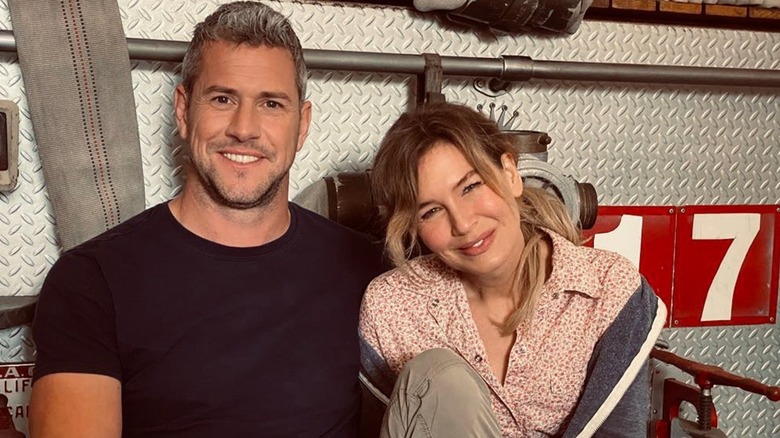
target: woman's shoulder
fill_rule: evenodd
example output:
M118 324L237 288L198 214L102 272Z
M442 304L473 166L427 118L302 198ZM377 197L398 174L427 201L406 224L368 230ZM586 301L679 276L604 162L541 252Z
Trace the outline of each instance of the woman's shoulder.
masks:
M609 250L585 246L578 246L577 249L586 258L593 269L600 277L607 279L613 276L630 276L635 277L636 281L635 287L639 285L639 273L637 268L632 261L622 254Z
M583 246L579 248L587 255L593 268L603 287L611 289L620 289L630 293L634 292L641 284L641 276L636 265L626 257L616 252L602 249Z
M435 290L430 286L457 279L457 274L448 267L436 257L432 255L423 255L409 261L405 266L392 269L380 275L371 281L367 290L367 294L380 294L384 292L396 293L422 293Z
M553 242L554 251L553 260L554 266L568 278L579 278L582 286L593 290L593 295L617 298L624 301L641 286L641 276L637 268L632 261L620 254L612 251L575 244L556 234L550 232Z

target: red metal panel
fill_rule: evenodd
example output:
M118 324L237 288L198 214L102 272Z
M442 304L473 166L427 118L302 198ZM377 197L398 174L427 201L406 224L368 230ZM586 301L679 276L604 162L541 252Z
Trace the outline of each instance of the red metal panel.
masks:
M591 239L587 244L621 253L634 262L670 310L669 326L688 327L722 325L763 324L776 322L778 294L778 263L780 259L780 227L778 227L779 209L777 205L740 205L736 206L690 206L679 208L668 206L600 206L596 225L584 235Z
M774 323L777 312L778 270L780 231L778 227L778 205L742 205L738 206L688 206L679 209L677 230L678 234L675 265L672 321L674 327L753 324Z
M675 219L676 207L668 206L599 206L597 222L592 229L585 231L586 245L614 251L620 253L636 263L638 258L638 269L643 274L658 296L664 301L668 308L672 309L672 278L674 263L675 233ZM612 235L607 240L603 237Z
M29 437L28 425L29 403L31 392L34 363L17 363L13 364L0 365L0 437L21 436L15 432L20 432Z

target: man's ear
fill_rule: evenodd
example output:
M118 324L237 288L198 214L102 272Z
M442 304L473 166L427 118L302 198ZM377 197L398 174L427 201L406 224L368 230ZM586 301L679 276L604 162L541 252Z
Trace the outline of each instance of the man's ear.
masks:
M185 140L187 140L188 134L188 119L187 115L188 103L188 97L183 85L180 84L176 87L174 95L174 106L176 123L180 137Z
M517 168L517 163L514 156L511 153L507 152L501 155L502 174L505 178L511 193L513 197L517 198L521 196L523 191L523 183Z
M308 135L311 121L312 113L312 107L311 102L307 100L303 104L301 108L299 127L298 139L296 151L300 151Z

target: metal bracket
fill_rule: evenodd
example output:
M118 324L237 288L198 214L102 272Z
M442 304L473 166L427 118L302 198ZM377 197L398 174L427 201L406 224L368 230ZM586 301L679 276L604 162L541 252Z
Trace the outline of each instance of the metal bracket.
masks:
M534 61L530 57L524 56L502 56L502 69L499 77L494 77L486 80L479 78L475 79L473 85L478 92L490 97L495 97L506 94L511 90L514 81L527 81L533 78Z
M19 112L18 107L14 102L5 100L0 102L0 191L9 191L14 189L16 185L18 173L18 144Z
M473 82L473 86L477 92L489 97L496 97L507 94L510 90L512 86L512 82L497 78L491 78L486 80L482 78L476 78Z
M428 103L444 102L445 98L442 92L442 82L443 72L441 62L441 55L427 53L423 55L425 63L424 75L419 75L417 81L417 103L418 107Z

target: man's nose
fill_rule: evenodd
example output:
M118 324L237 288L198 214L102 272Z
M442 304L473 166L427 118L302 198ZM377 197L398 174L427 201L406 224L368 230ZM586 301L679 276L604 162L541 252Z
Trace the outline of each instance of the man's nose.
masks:
M253 105L243 103L239 103L233 113L226 131L226 134L240 142L248 141L258 137L260 129L260 120L257 116L256 109Z

